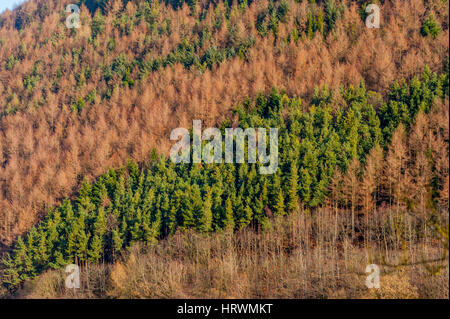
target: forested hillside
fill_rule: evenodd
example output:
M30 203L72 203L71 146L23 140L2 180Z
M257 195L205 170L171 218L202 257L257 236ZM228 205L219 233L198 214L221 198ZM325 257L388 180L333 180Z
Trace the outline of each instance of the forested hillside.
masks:
M302 244L279 242L275 254L294 256L298 245L315 249L322 239L315 235L331 232L324 242L332 242L338 260L338 249L382 248L384 253L407 251L416 258L417 246L428 247L438 262L448 263L449 153L449 84L448 1L435 0L379 1L383 23L379 30L365 27L367 1L310 1L302 0L260 1L159 1L80 0L81 28L67 29L65 2L58 0L32 0L0 16L0 240L5 251L0 268L2 286L14 294L33 278L73 262L82 266L125 263L128 252L138 245L162 247L181 234L196 232L207 238L246 231L277 236L279 219L312 218ZM260 175L257 164L173 164L168 157L171 129L181 126L190 129L197 118L207 126L228 127L278 127L279 165L274 175ZM249 296L273 296L253 291ZM120 296L120 288L110 296Z
M414 78L411 83L395 84L390 93L390 102L381 104L377 113L369 101L375 94L366 92L364 85L343 90L339 94L340 107L333 111L330 107L331 93L324 89L314 97L308 112L301 112L302 103L300 98L291 98L275 89L269 96L259 95L253 102L249 99L235 109L241 127L277 127L281 130L279 167L275 175L259 175L256 164L176 164L155 155L141 170L134 162L120 170L111 170L98 178L94 184L84 181L74 202L65 199L61 206L50 210L42 222L32 227L25 239L19 237L12 256L4 260L5 269L3 283L12 289L22 281L31 278L49 268L57 269L71 263L111 261L134 242L139 241L150 243L173 234L178 230L194 229L204 233L223 230L233 231L250 225L264 229L272 215L279 216L298 211L300 202L304 209L324 204L325 196L331 193L336 205L350 209L351 217L350 237L363 230L355 226L355 210L363 210L367 215L383 200L393 205L405 205L405 196L422 213L431 199L439 211L448 209L448 134L448 114L442 108L449 98L448 65L444 74L438 75L426 71L421 79ZM405 127L413 132L410 143L406 143ZM434 117L447 114L446 118L438 120ZM370 235L365 234L365 240L371 240ZM388 149L383 156L382 146Z
M47 210L69 194L74 193L85 178L91 180L111 167L119 168L131 159L137 162L146 161L156 145L159 153L166 153L170 145L168 138L170 130L176 127L190 127L192 120L201 118L209 124L220 123L229 116L231 108L248 97L253 98L260 92L268 94L273 87L284 89L289 96L300 96L304 99L303 108L307 109L315 88L327 85L330 90L351 84L356 87L363 79L367 89L386 95L394 80L421 74L427 64L434 72L442 69L448 56L448 3L441 1L424 2L420 0L386 2L381 5L383 29L367 29L364 23L364 6L363 2L343 1L256 1L230 5L226 2L196 1L194 6L152 1L129 1L124 7L121 1L110 1L95 13L81 6L81 29L66 29L65 5L62 1L34 0L0 16L0 49L0 200L1 240L6 244L31 227ZM437 30L431 34L426 24L431 23Z

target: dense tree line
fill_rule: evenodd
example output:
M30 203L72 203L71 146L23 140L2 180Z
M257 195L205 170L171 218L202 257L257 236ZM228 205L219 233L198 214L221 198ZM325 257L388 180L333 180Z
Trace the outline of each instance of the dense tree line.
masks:
M318 6L313 0L306 6L306 16L294 15L292 20L287 17L297 4L289 3L285 0L268 2L261 5L253 21L248 21L255 29L255 33L242 34L242 26L234 23L237 18L244 18L252 1L225 1L219 6L216 2L205 1L198 12L191 13L196 25L187 32L173 29L171 18L161 17L162 11L158 1L127 1L85 0L78 3L87 7L92 15L89 26L90 30L88 41L93 51L98 53L102 42L106 42L106 55L112 54L116 47L118 39L114 37L100 37L104 34L108 16L115 15L108 22L113 24L112 32L117 32L121 38L132 35L141 25L145 25L146 35L140 48L133 50L133 59L122 51L100 65L91 65L85 57L87 48L75 47L62 55L68 55L72 63L71 68L77 64L75 92L84 91L82 95L70 93L70 102L73 111L79 111L88 104L94 104L98 98L102 100L110 98L116 86L130 87L150 74L160 69L180 63L187 69L194 67L201 72L236 56L248 60L248 50L256 44L256 36L265 37L272 35L276 45L278 38L284 43L297 42L301 39L313 39L317 33L325 38L334 28L338 20L345 13L346 5L329 0ZM23 75L23 92L7 92L5 105L0 112L0 117L31 107L20 101L16 97L25 93L30 97L41 88L39 84L44 77L41 59L36 59L29 73ZM42 21L51 13L49 4L38 3L36 18L31 13L19 8L15 17L14 25L19 31L24 30L31 21L38 18ZM424 36L430 35L436 39L441 29L439 24L431 13L423 22L420 32ZM7 71L11 71L29 52L22 43L15 51L10 53L4 66ZM156 38L172 37L176 31L178 42L172 45L172 49L166 53L159 52L149 53L162 44ZM179 11L185 3L190 9L197 8L197 0L168 0L163 3ZM100 89L82 90L97 70L102 73L102 79L96 79L106 85ZM68 72L61 62L51 86L52 93L58 93L62 87L59 83L62 76ZM44 47L49 41L55 46L58 41L68 36L56 30L50 38L38 44ZM46 101L46 91L42 89L42 98L34 101L33 107L43 106ZM225 41L217 41L217 34L224 33L224 28L228 29ZM77 38L77 30L72 30L68 37ZM279 31L281 22L287 30Z
M213 231L233 231L250 225L258 229L267 227L270 216L281 216L299 209L299 205L306 209L323 204L333 188L336 171L351 176L373 160L373 149L388 148L392 138L395 146L398 133L392 134L399 126L411 126L418 114L429 114L435 104L449 98L448 65L444 74L439 75L426 70L421 78L414 78L408 84L404 81L393 85L389 100L376 110L372 104L376 93L367 91L363 83L358 86L342 89L338 99L326 87L316 91L312 105L308 111L302 111L302 100L297 97L289 98L284 92L273 89L270 95L259 94L254 100L248 99L235 108L237 123L225 122L223 126L238 124L242 127L276 127L280 129L279 146L279 168L274 175L259 175L257 168L259 164L176 164L154 153L151 160L141 167L133 162L118 170L111 169L92 183L84 181L76 199L72 201L67 199L59 206L49 211L43 221L33 227L24 238L18 237L13 253L3 259L3 284L13 290L17 285L49 268L59 268L70 263L84 264L88 262L113 261L123 249L138 241L151 243L160 238L174 234L177 230L192 229L206 233ZM344 190L338 192L344 206L351 202L353 214L356 206L357 184L351 179L343 182ZM430 185L438 197L444 180ZM369 190L371 201L377 201L373 191ZM330 108L331 103L339 103L337 108ZM443 175L436 172L436 177L439 181Z
M444 74L438 76L427 69L421 78L413 77L428 62L434 71L440 68L443 57L448 59L448 2L406 1L400 5L387 2L383 8L383 32L364 29L364 4L337 1L236 1L165 1L81 1L91 12L82 11L83 27L79 30L66 30L64 8L60 2L34 0L0 17L0 170L0 241L15 240L14 251L3 260L2 283L12 290L22 282L50 268L59 268L71 262L80 264L115 260L119 253L136 241L152 242L183 229L194 229L200 232L230 231L249 226L259 229L269 227L269 216L288 214L302 206L306 211L325 204L350 210L352 215L351 234L356 233L355 214L375 211L382 202L401 210L406 202L408 209L426 211L430 201L448 209L448 126L437 123L448 107L448 64ZM258 165L175 165L156 154L149 162L147 149L159 144L158 153L164 153L163 142L170 126L189 125L191 119L208 114L210 122L229 114L229 106L260 90L265 92L235 108L238 123L227 121L224 125L280 127L280 167L274 176L258 175ZM121 169L108 171L91 183L84 181L75 200L67 200L50 210L40 223L35 224L37 214L58 202L57 198L71 194L80 177L97 177L110 166L119 167L130 157L143 164L140 168L133 162ZM413 80L394 83L388 93L386 88L400 75ZM363 78L363 84L335 91L341 84L358 83ZM328 83L331 87L312 92L314 85ZM268 93L273 85L287 89ZM153 133L163 137L159 140L153 139ZM27 234L14 240L25 229Z
M288 96L302 96L302 111L307 111L316 86L328 84L330 91L351 84L357 86L363 79L367 90L375 90L385 97L393 80L404 77L409 79L421 73L425 64L437 72L448 55L448 2L413 0L380 3L383 14L383 29L366 29L364 21L362 1L233 1L196 1L195 11L188 5L179 6L165 1L109 1L96 12L81 5L81 29L66 29L65 22L69 14L64 11L67 4L59 0L29 0L15 10L3 12L0 20L0 250L11 244L19 234L24 234L41 219L49 208L61 204L60 199L76 192L85 177L92 181L111 167L123 167L130 158L139 163L145 162L156 145L160 154L167 154L170 142L167 135L174 127L189 127L194 119L203 118L208 124L215 125L230 115L231 108L248 96L253 97L260 91L267 95L273 87L284 87ZM382 104L376 94L370 97L375 108ZM330 104L332 115L339 104L334 102ZM318 196L310 195L313 205Z
M236 27L231 25L235 16L243 14L250 3L239 1L240 14L232 1L224 1L224 7L205 5L201 13L192 13L197 20L194 28L188 32L184 32L179 42L168 54L149 57L148 52L155 42L151 35L166 37L172 35L172 19L166 18L160 19L161 12L158 1L137 1L134 10L120 10L121 5L126 6L129 1L110 2L101 0L79 2L87 7L93 15L90 25L90 43L95 51L99 45L99 37L104 33L106 21L105 14L115 13L112 23L115 29L123 37L129 36L139 24L145 24L148 30L144 42L144 46L134 53L134 59L130 59L125 53L120 53L111 62L100 66L103 78L102 82L107 86L102 90L93 89L82 96L71 96L71 108L75 111L79 111L88 104L93 104L98 96L102 99L108 99L117 85L128 87L133 86L135 82L160 69L180 63L187 69L194 67L199 71L203 71L236 56L246 60L248 49L256 44L255 33L244 37L240 36ZM325 7L311 6L306 21L296 18L294 28L284 41L298 41L299 37L313 38L315 33L324 34L331 31L344 7L337 8L333 1L328 1ZM258 14L255 20L250 22L255 25L258 36L265 37L270 33L277 39L279 23L285 23L289 8L287 1L271 1ZM73 64L81 63L80 72L75 75L78 88L84 87L97 66L89 65L83 58L84 48L74 48L69 52ZM24 76L23 85L29 94L35 91L42 77L41 60L37 60L30 73ZM29 14L19 14L16 18L15 26L21 31L31 18ZM175 9L180 9L185 2L191 9L196 8L196 1L175 1L166 1L166 5L170 5ZM7 99L14 103L3 110L3 115L14 113L20 109L13 98L17 93ZM217 33L222 32L224 24L228 29L227 41L216 43L213 39ZM56 93L60 90L59 80L65 70L59 68L51 90ZM6 70L12 70L20 58L11 54L6 64ZM107 54L114 50L117 40L109 37L107 44ZM44 12L42 20L48 12L48 5L41 5L38 12ZM209 22L205 23L206 15L214 12ZM44 105L43 99L36 106Z

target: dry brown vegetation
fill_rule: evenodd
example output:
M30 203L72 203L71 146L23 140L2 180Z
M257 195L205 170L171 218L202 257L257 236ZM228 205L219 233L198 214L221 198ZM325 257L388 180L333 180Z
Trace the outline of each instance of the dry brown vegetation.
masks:
M444 248L434 238L433 232L429 231L427 237L404 236L407 249L400 249L394 244L398 237L394 231L403 221L416 229L417 220L394 211L389 214L375 214L366 220L362 216L356 220L360 227L380 234L380 238L366 245L352 244L348 230L351 215L341 210L337 215L332 209L323 208L311 214L305 211L274 219L270 228L260 234L248 228L233 235L224 231L207 236L193 232L179 233L153 246L134 245L124 254L122 260L113 265L97 264L82 269L82 288L73 290L64 288L65 275L63 271L49 271L27 283L16 297L23 298L448 298L448 260L438 263L445 266L438 274L432 275L420 261L439 258ZM373 263L381 266L380 289L368 289L365 285L367 265ZM401 265L406 254L410 260L408 265ZM394 267L386 264L400 265Z
M239 39L254 33L256 41L243 60L237 56L202 72L194 68L186 69L179 64L153 72L130 88L117 85L108 100L97 96L93 104L76 113L69 108L72 102L96 89L100 93L108 88L102 77L102 66L111 63L121 52L131 59L139 55L151 57L165 55L179 43L181 36L192 37L196 19L191 16L188 8L176 11L161 5L157 23L160 27L165 23L164 18L172 19L170 36L153 35L150 42L145 36L151 33L145 23L137 25L128 35L119 33L112 25L114 14L121 9L117 1L111 7L105 21L105 30L90 44L92 16L82 7L82 27L75 32L65 29L62 1L31 0L15 11L4 13L0 19L0 114L12 108L18 111L0 117L0 241L6 244L35 223L46 207L55 205L59 199L73 192L83 177L94 178L110 167L122 166L130 157L139 162L145 160L154 146L160 153L168 150L170 129L180 126L189 127L192 119L202 118L210 123L220 121L229 114L230 108L245 97L254 95L259 91L267 91L274 86L285 88L288 94L310 98L315 86L327 85L332 88L348 84L357 84L364 79L368 88L385 93L394 79L409 77L421 73L426 63L432 70L440 69L448 54L448 2L431 1L425 6L423 0L387 1L382 6L382 29L367 29L358 12L358 5L352 1L344 1L346 8L332 33L325 39L318 35L312 39L302 38L297 42L285 40L294 27L295 18L305 21L308 5L305 0L300 5L288 0L290 7L286 23L280 24L277 40L271 35L264 38L257 36L253 22L259 11L267 6L267 1L256 1L244 13L236 9L230 21L236 32L232 34ZM431 11L442 26L442 31L436 39L421 36L419 31L423 20ZM25 29L18 31L14 26L17 15L25 13L35 17L44 3L48 5L48 13L41 18L34 18ZM221 30L213 33L211 42L226 44L233 40L224 23ZM26 87L24 80L35 73L41 77L31 90ZM77 77L87 65L92 75L81 84ZM7 71L6 64L11 55L18 61ZM211 24L212 12L199 24ZM137 7L130 3L125 9L131 14ZM108 48L109 39L114 39L115 48ZM81 49L81 53L74 58L73 51ZM56 78L58 90L53 89Z

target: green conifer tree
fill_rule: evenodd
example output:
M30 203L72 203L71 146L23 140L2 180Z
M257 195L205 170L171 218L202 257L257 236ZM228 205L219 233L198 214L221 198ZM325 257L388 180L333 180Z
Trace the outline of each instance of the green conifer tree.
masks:
M285 190L286 195L287 193L286 207L288 212L292 212L297 210L298 208L298 171L297 164L294 160L290 165L290 171L288 176L286 185Z

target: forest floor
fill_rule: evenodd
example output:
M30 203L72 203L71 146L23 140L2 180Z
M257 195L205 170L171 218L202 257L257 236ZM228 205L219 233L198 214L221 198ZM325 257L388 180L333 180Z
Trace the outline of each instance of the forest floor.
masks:
M388 236L386 230L379 229L379 240L361 241L352 241L347 230L346 219L326 210L322 212L314 215L299 213L273 220L270 228L260 232L247 228L232 234L224 232L207 235L193 232L179 233L152 246L136 243L113 264L104 263L81 265L81 289L67 289L64 284L66 276L64 269L47 271L33 280L26 283L14 297L23 298L300 298L353 298L402 298L449 298L449 260L443 253L443 248L430 232L428 237L412 241L395 240L393 232ZM365 284L370 273L364 272L369 264L376 264L380 270L380 287L369 289ZM427 262L442 258L437 262Z

